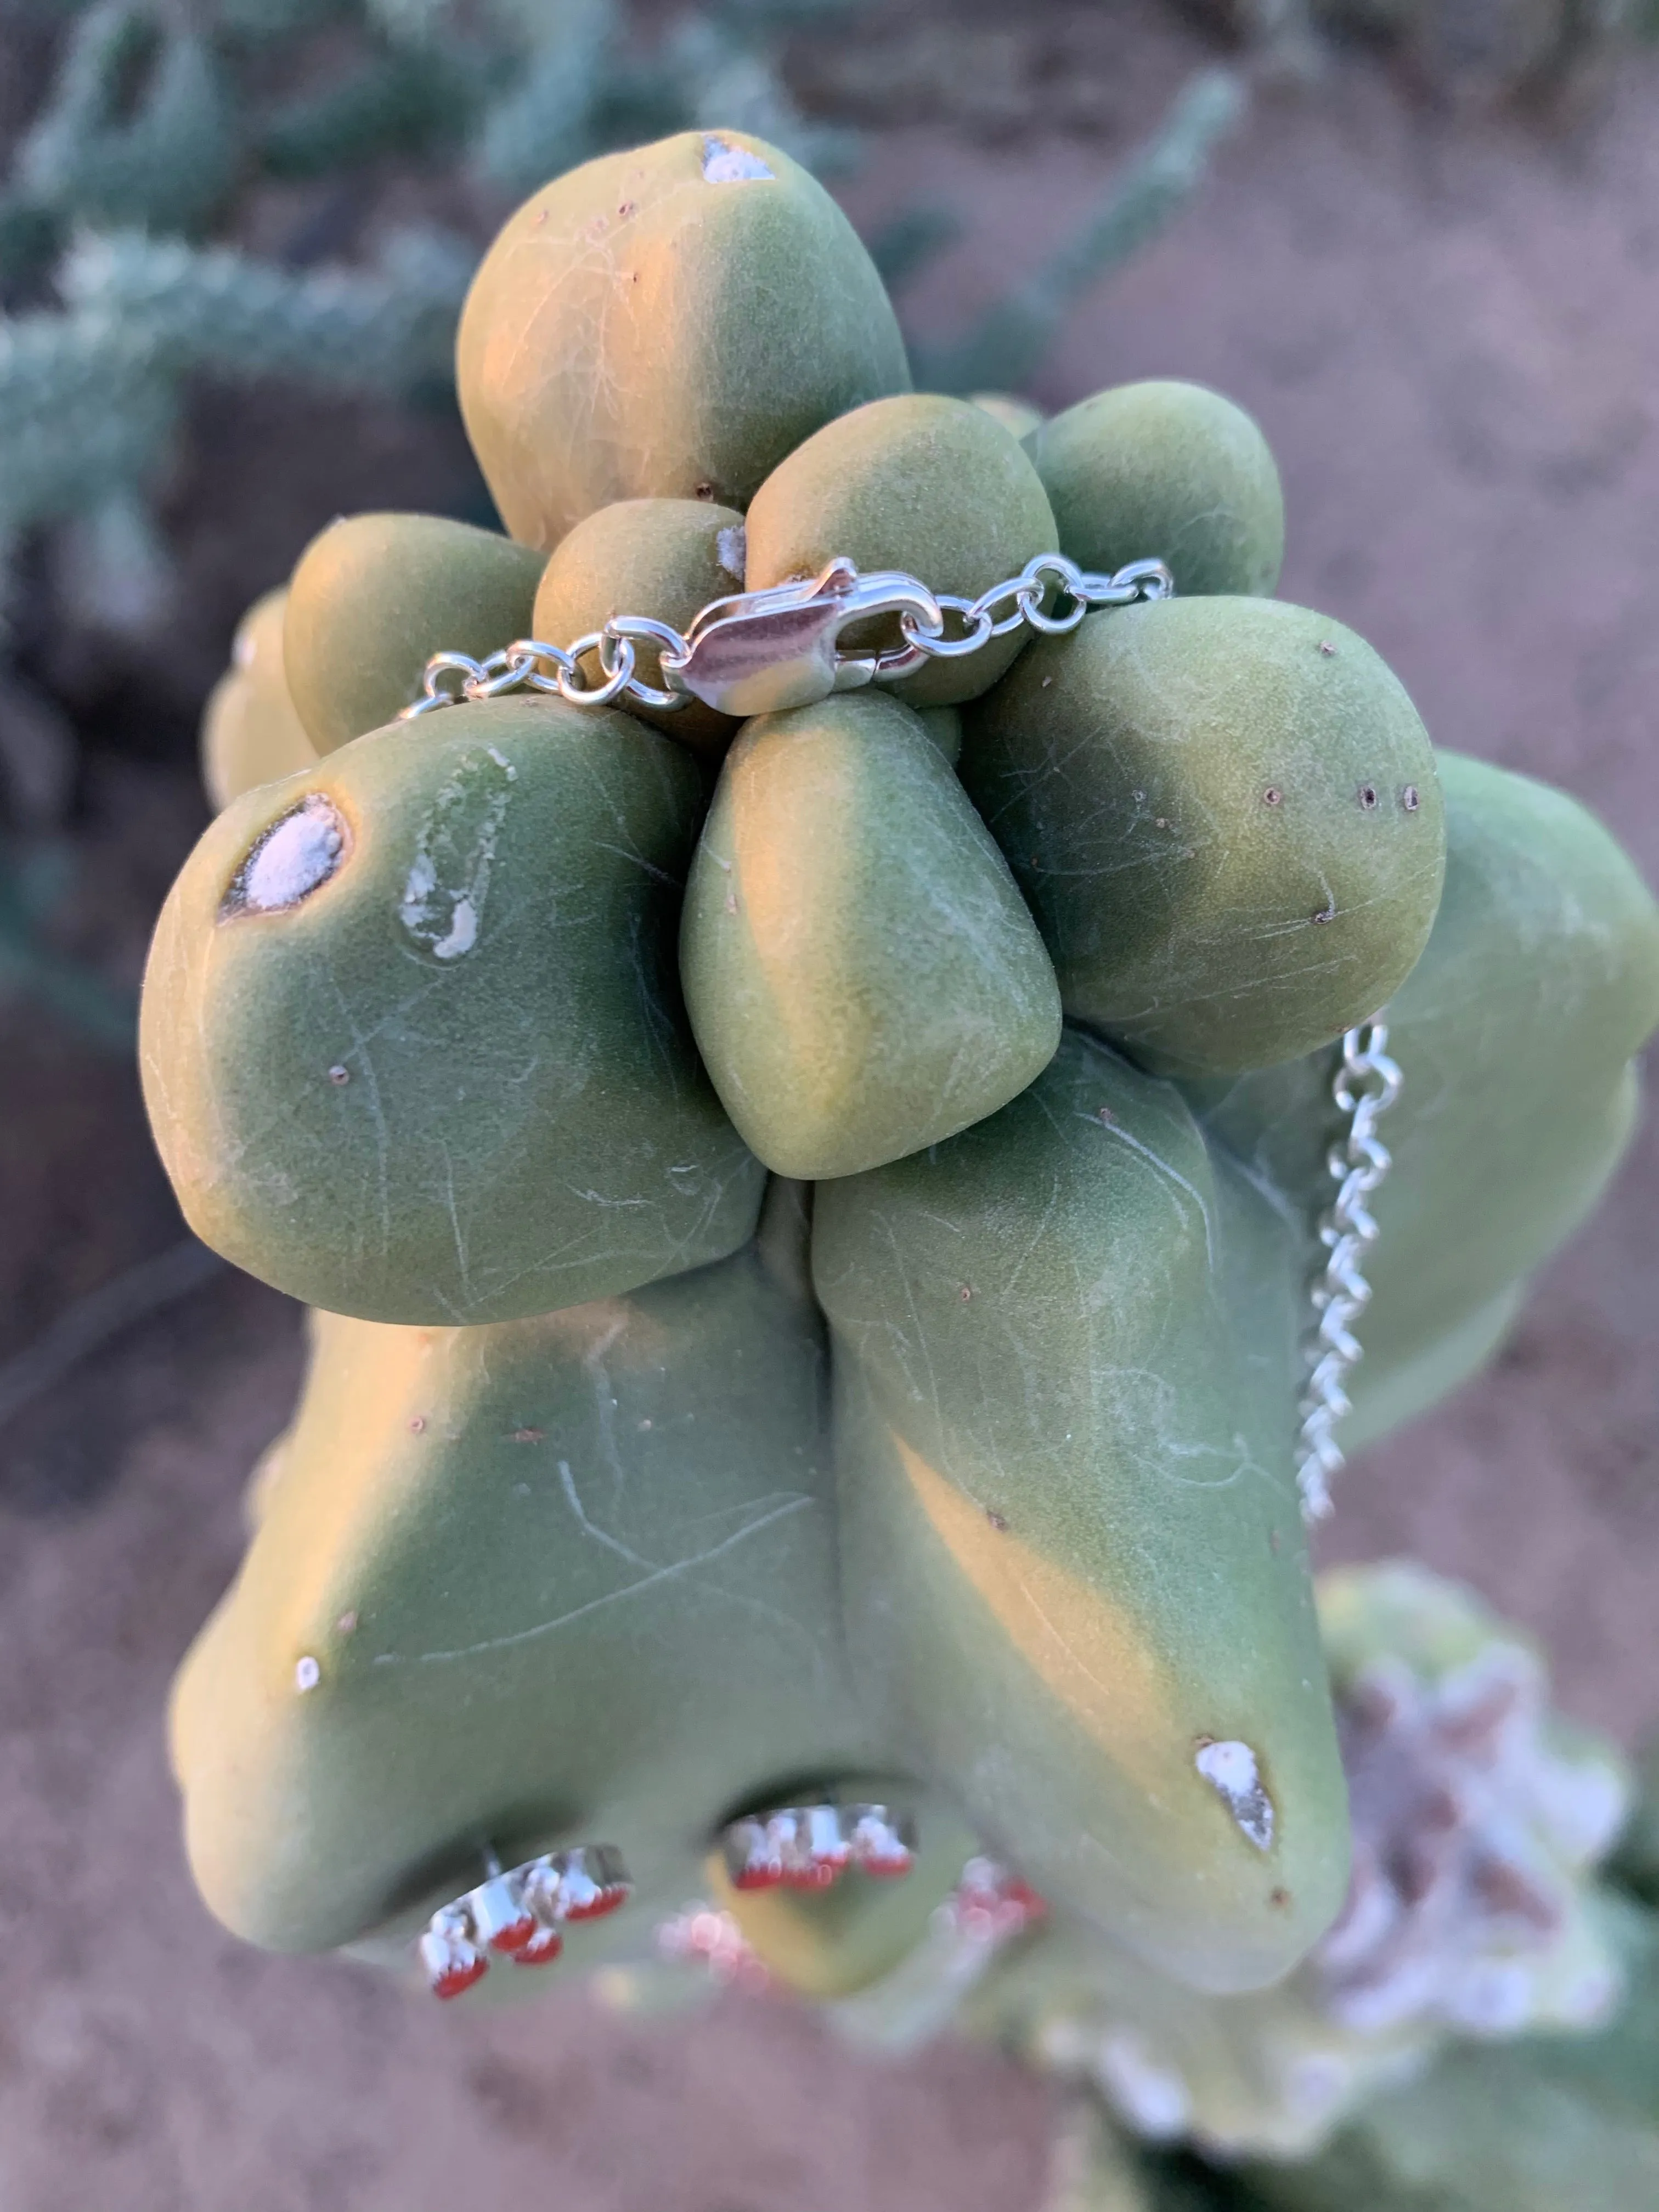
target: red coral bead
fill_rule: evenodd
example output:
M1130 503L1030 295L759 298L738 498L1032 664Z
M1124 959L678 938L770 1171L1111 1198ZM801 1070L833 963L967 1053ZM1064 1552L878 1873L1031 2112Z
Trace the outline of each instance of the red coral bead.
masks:
M534 1936L514 1953L514 1962L520 1966L534 1966L550 1964L559 1957L563 1948L562 1938L556 1929L538 1929Z
M431 1985L434 1995L441 2000L449 2000L459 1996L482 1978L488 1970L488 1960L480 1953L470 1961L452 1966L433 1979Z

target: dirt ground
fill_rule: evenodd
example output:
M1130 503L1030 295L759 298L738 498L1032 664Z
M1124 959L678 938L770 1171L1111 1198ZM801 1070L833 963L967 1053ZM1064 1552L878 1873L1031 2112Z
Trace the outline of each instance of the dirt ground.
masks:
M465 2017L410 2003L350 1966L264 1959L220 1932L196 1901L183 1868L160 1732L167 1679L238 1555L241 1476L282 1420L299 1375L297 1314L275 1295L229 1275L141 1327L0 1429L0 2198L7 2212L1029 2212L1039 2201L1048 2093L988 2055L945 2047L908 2066L868 2067L781 2003L730 1998L697 2027L619 2026L569 1992L516 2013ZM1261 106L1194 211L1074 316L1038 381L1046 404L1139 374L1189 375L1225 389L1257 413L1282 459L1291 525L1285 592L1370 636L1400 671L1439 741L1554 778L1602 811L1658 878L1659 444L1659 71L1632 65L1595 133L1548 143L1498 127L1455 129L1405 106L1369 63L1339 64L1316 95ZM1469 1579L1549 1642L1567 1705L1629 1740L1659 1722L1658 1142L1650 1130L1600 1218L1546 1275L1497 1370L1348 1474L1325 1550L1333 1559L1409 1551ZM67 1303L179 1234L127 1075L15 1001L0 1005L0 1361ZM869 223L922 188L971 211L972 240L928 274L908 304L917 325L944 331L1066 224L1191 58L1182 36L1115 12L1097 109L1049 131L986 52L990 112L878 131L847 201ZM104 757L89 778L83 934L137 967L146 915L201 817L181 771ZM339 504L339 472L301 469L270 529L282 559ZM289 418L273 401L246 434L276 435Z

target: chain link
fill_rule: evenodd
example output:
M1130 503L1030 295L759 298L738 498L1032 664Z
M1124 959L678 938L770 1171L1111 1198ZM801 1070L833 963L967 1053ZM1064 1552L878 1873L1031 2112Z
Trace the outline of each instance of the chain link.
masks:
M425 666L421 693L399 718L409 720L441 708L514 692L555 693L572 705L592 709L617 705L672 713L699 698L720 707L733 687L730 670L734 653L750 684L775 639L777 665L793 665L802 654L802 628L821 633L811 642L823 647L804 688L821 697L863 683L893 683L932 659L963 659L1024 626L1047 636L1070 633L1093 611L1169 596L1175 588L1168 567L1158 560L1138 560L1110 574L1091 574L1059 553L1036 556L1021 572L972 599L929 592L918 580L893 573L861 580L849 562L837 562L815 580L715 601L699 613L686 635L649 617L623 615L564 647L534 639L519 640L479 660L453 650L434 654ZM883 611L896 611L902 647L875 655L839 651L839 629ZM637 672L638 647L656 646L664 681L653 686ZM599 659L599 681L590 682L580 665L590 653ZM960 634L949 635L949 614L960 617Z
M1328 1482L1346 1462L1334 1431L1352 1407L1344 1386L1363 1351L1352 1329L1372 1294L1361 1265L1379 1232L1366 1202L1390 1171L1392 1156L1375 1134L1376 1121L1394 1104L1402 1087L1402 1070L1387 1054L1388 1030L1381 1017L1345 1033L1330 1095L1346 1125L1344 1134L1328 1151L1327 1169L1338 1187L1334 1202L1320 1219L1318 1235L1329 1256L1312 1285L1311 1297L1316 1322L1310 1348L1311 1368L1301 1408L1297 1478L1304 1520L1312 1523L1331 1511Z

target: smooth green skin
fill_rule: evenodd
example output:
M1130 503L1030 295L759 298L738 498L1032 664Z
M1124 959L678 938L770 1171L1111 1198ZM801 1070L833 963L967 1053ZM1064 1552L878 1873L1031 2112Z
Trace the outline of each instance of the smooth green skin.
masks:
M484 257L461 313L456 374L461 412L481 468L513 536L549 551L592 510L624 498L697 496L742 509L776 464L834 416L910 385L901 334L877 270L850 224L820 185L787 156L745 131L690 131L589 162L542 188L507 222ZM771 174L720 182L704 173L720 146L739 149Z
M479 659L527 634L542 564L532 552L494 532L422 514L370 513L340 519L312 540L293 573L284 627L284 664L290 696L317 751L324 755L392 720L421 694L426 663L440 651L456 651Z
M1407 975L1425 945L1440 896L1445 833L1431 746L1405 690L1371 648L1339 623L1273 600L1179 598L1093 615L1073 634L1031 646L1001 684L965 715L962 781L1012 864L1054 959L1068 1018L1094 1028L1155 1072L1174 1075L1229 1073L1269 1066L1310 1052L1381 1007Z
M970 599L1019 574L1030 558L1055 550L1056 527L1043 487L1013 434L982 407L968 401L920 393L880 399L825 426L781 463L756 493L748 514L746 584L750 592L819 573L833 559L845 556L862 572L892 569L915 577L933 591ZM979 696L1012 664L1026 639L1022 628L959 659L939 659L890 687L895 696L915 706L949 705ZM878 626L883 645L900 644L896 621ZM850 641L861 642L863 626L847 633Z
M685 632L704 606L744 589L744 519L736 510L696 500L642 499L615 502L586 517L563 538L548 562L534 599L533 636L562 647L600 629L613 616L645 616ZM739 724L695 699L679 708L665 711L630 702L628 710L697 752L718 758ZM647 640L635 641L637 673L650 686L662 685L659 648ZM585 657L584 672L592 684L603 680L597 653Z
M404 1330L330 1317L321 1322L301 1413L240 1577L186 1658L174 1692L171 1735L192 1869L209 1905L235 1933L271 1948L307 1952L356 1942L393 1959L434 1907L478 1880L486 1841L507 1864L585 1839L618 1845L640 1889L629 1908L571 1940L574 1964L648 1948L655 1919L702 1893L704 1861L723 1822L744 1808L792 1801L802 1777L880 1772L846 1689L836 1598L833 1499L823 1427L823 1324L752 1246L721 1265L619 1298L492 1329ZM301 1694L294 1671L302 1655L319 1660L321 1682ZM545 1986L544 1978L501 1971L483 1985Z
M1599 2033L1530 2036L1509 2044L1457 2046L1421 2080L1379 2096L1326 2152L1307 2164L1252 2165L1240 2170L1246 2204L1285 2212L1647 2212L1659 2198L1659 1918L1607 1896L1605 1915L1625 1956L1631 1994L1614 2023Z
M1160 558L1171 568L1180 594L1270 597L1277 586L1285 550L1285 508L1277 467L1261 432L1250 416L1222 396L1194 383L1158 380L1115 386L1085 399L1026 433L1023 441L1054 507L1060 550L1087 570L1109 573L1137 559Z
M959 711L952 707L927 707L918 710L918 718L939 749L948 766L955 767L960 757L962 744L962 723Z
M210 802L216 812L248 790L313 765L318 756L288 692L283 667L283 630L286 587L264 593L244 615L233 640L232 665L211 691L204 710L200 737L200 770Z
M851 1175L937 1142L999 1109L1039 1073L1060 1040L1060 1009L1049 961L1003 860L920 718L896 702L868 691L749 722L729 752L690 872L681 926L681 973L694 1035L717 1092L749 1146L776 1173L811 1180Z
M1371 1440L1434 1401L1486 1362L1515 1314L1526 1279L1596 1206L1626 1149L1636 1121L1639 1087L1632 1058L1659 1024L1659 908L1608 830L1565 793L1486 763L1443 752L1448 851L1444 896L1425 955L1389 1002L1389 1051L1403 1070L1403 1092L1378 1128L1394 1158L1389 1178L1370 1203L1381 1232L1365 1268L1374 1292L1358 1330L1365 1355L1349 1387L1354 1407L1342 1435L1351 1447ZM1308 1220L1329 1197L1322 1157L1331 1133L1329 1054L1190 1092L1208 1130Z
M1013 435L1023 441L1037 429L1045 419L1041 410L1030 403L1015 396L995 392L981 392L970 395L972 404L988 412Z
M1212 1158L1178 1092L1071 1030L1048 1071L1002 1114L925 1154L816 1193L814 1282L832 1327L844 1595L860 1692L901 1759L947 1783L975 1826L1054 1904L1091 1920L1145 1959L1200 1989L1255 1988L1288 1972L1337 1913L1348 1875L1346 1814L1291 1468L1302 1303L1295 1237L1223 1154ZM1194 1762L1207 1739L1249 1743L1276 1810L1276 1834L1266 1852L1249 1840Z
M752 1233L763 1174L720 1109L687 1033L672 960L680 888L696 830L701 776L685 752L626 716L511 697L461 707L368 735L306 773L246 796L210 825L169 895L151 948L140 1022L143 1088L156 1142L187 1219L224 1256L305 1302L370 1319L420 1324L507 1320L621 1292L726 1255ZM325 793L349 825L349 848L336 873L295 906L221 915L227 889L261 834L313 793Z
M731 1913L770 1976L793 1993L815 2001L832 2001L866 1989L896 1968L927 1936L933 1913L951 1894L978 1845L970 1830L939 1800L930 1797L917 1811L918 1845L911 1871L902 1878L874 1877L853 1869L823 1892L740 1892L732 1887L719 1855L711 1858L706 1875L708 1894L716 1906ZM840 1802L866 1797L866 1791L843 1782L835 1791ZM867 1796L880 1802L880 1784L867 1784Z

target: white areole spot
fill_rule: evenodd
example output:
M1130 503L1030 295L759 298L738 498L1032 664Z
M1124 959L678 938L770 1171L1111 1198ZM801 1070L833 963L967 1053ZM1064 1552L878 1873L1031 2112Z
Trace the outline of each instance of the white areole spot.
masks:
M314 1656L307 1655L301 1657L296 1665L295 1674L295 1688L298 1692L304 1693L314 1689L319 1684L321 1673L319 1663Z
M241 913L262 914L285 911L296 905L335 874L345 856L349 839L343 818L326 797L314 793L264 830L246 856L221 903L221 919Z
M748 149L713 134L704 137L702 170L704 179L714 184L750 180L775 180L775 173L759 156Z
M1271 1848L1274 1829L1274 1809L1261 1782L1257 1760L1250 1747L1240 1741L1206 1743L1196 1753L1195 1765L1200 1774L1217 1790L1245 1838L1263 1851Z
M746 561L746 532L743 524L729 525L719 532L716 538L717 557L721 567L735 580L741 582L744 574Z

